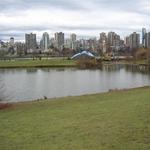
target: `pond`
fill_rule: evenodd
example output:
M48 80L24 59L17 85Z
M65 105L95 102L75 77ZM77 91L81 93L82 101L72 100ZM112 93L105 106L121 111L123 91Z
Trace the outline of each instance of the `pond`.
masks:
M111 90L116 89L125 89L139 87L146 86L150 85L150 73L144 73L127 69L126 69L124 65L116 65L112 66L105 66L102 70L96 69L98 70L81 70L73 68L61 69L63 68L48 69L50 68L38 69L0 69L0 94L5 102L15 102L35 100L40 99L47 98L51 98L71 96L90 94L105 92L108 92L111 88Z

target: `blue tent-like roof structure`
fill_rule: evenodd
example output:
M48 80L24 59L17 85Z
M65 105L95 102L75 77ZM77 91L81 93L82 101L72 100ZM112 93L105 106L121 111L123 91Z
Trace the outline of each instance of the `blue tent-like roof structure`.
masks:
M84 58L82 57L87 58L94 58L95 56L91 53L87 51L83 51L80 53L78 53L71 57L71 59L75 59Z

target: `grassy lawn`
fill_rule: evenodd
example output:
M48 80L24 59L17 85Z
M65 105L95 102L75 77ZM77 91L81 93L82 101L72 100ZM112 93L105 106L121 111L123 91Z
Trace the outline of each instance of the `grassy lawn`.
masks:
M20 68L27 67L68 67L75 66L75 62L72 60L55 59L46 60L46 59L44 60L24 60L8 61L0 61L0 68L15 68L22 67Z
M0 110L0 149L5 150L149 150L150 148L150 87L144 87L146 88L135 89L127 91L113 92L104 94L100 94L84 96L55 99L48 101L32 102L16 104L10 108L2 110Z
M137 60L136 63L139 64L149 64L148 60Z
M0 61L0 68L26 68L43 67L75 67L76 65L76 61L72 60L62 59L59 58L55 59L50 59L34 60L17 60L7 61L9 60L5 61ZM125 61L121 61L118 63L122 63L127 64L125 63L134 64L148 64L148 61L146 60L139 60L137 61L129 61L131 62ZM106 63L105 61L104 64Z

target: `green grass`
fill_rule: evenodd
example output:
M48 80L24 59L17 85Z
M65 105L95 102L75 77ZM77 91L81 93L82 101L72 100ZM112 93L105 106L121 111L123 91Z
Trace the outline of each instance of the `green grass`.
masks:
M70 67L75 66L75 62L73 60L55 59L45 60L47 59L43 60L18 60L14 61L16 60L12 61L0 61L0 68L17 68L21 67L19 68L35 67Z
M75 67L77 66L76 61L72 60L70 60L57 58L55 59L51 59L47 60L49 59L37 60L17 60L7 61L9 60L5 61L0 61L0 68L31 68L40 67L38 68L45 67ZM136 61L133 61L129 62L125 61L120 61L120 63L124 63L127 64L125 63L134 64L132 63L141 64L148 64L147 60L140 60Z
M144 59L142 60L134 60L126 61L128 60L119 61L124 63L127 64L138 64L136 65L140 64L149 65L149 64L148 60Z
M136 63L139 64L149 64L148 60L144 59L146 60L137 60Z
M127 91L122 91L100 94L84 96L55 99L48 101L32 102L16 104L11 108L0 111L0 149L3 150L149 150L150 148L150 87L144 87L146 88L135 89Z

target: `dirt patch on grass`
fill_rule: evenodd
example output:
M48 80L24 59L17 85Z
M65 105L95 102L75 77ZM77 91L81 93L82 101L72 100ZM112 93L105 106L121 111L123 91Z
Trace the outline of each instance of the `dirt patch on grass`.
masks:
M13 105L9 103L0 103L0 110L11 108Z

